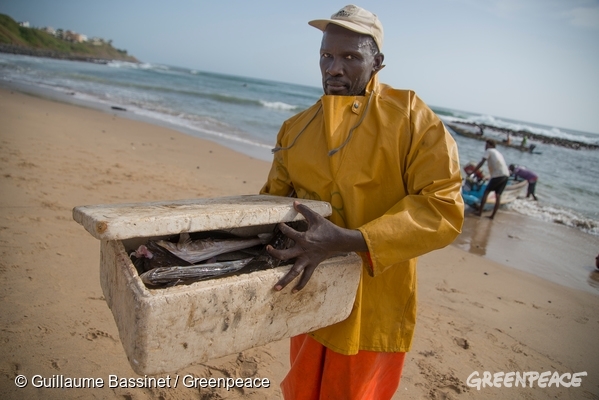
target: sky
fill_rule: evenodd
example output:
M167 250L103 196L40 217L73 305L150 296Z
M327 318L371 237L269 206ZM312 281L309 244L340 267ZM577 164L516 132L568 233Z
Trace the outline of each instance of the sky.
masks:
M599 133L599 0L357 0L353 3L376 13L383 24L385 34L383 50L386 66L380 73L380 80L397 88L412 89L429 105L589 132ZM125 50L143 62L183 67L192 69L320 87L321 78L318 63L321 32L306 23L312 19L328 18L349 2L310 0L295 2L260 0L244 1L216 0L101 0L0 0L0 12L36 27L50 26L111 40L114 47Z

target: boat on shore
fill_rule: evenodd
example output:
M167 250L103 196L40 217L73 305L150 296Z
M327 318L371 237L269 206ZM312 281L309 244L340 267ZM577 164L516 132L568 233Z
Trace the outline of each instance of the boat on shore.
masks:
M466 205L476 209L480 209L482 197L488 185L489 179L484 179L480 180L475 176L473 177L467 177L463 180L462 189L462 196ZM528 186L528 181L517 181L510 179L506 187L501 195L500 205L508 204L525 194ZM493 208L496 202L495 192L491 192L488 196L485 205L485 210Z
M478 210L480 207L481 201L490 179L484 176L481 170L475 170L475 164L469 163L464 168L467 177L463 179L462 188L462 196L466 204ZM508 204L525 194L528 186L528 181L518 181L513 179L509 179L507 184L501 195L500 204ZM488 196L485 205L485 210L493 208L496 202L496 197L495 192L491 192Z

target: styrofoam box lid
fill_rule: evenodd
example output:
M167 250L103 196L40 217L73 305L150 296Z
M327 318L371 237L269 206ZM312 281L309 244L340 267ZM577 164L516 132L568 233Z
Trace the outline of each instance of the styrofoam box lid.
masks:
M101 240L119 240L138 237L146 237L177 234L184 232L197 232L248 226L264 225L304 219L293 207L294 198L266 195L244 195L237 196L156 202L99 205L78 206L73 209L73 218L87 230L94 237ZM298 200L313 211L325 217L330 216L332 212L331 206L328 202L309 200Z

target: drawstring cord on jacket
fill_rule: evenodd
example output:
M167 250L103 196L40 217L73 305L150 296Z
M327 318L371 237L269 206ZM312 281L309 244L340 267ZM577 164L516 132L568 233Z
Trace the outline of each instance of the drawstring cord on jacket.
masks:
M302 129L289 146L285 147L279 147L281 146L276 147L271 150L273 154L281 150L287 150L294 146L294 145L299 137L300 136L301 136L306 129L315 118L316 116L322 108L322 104L321 102L319 107L315 113Z
M351 138L355 129L362 123L365 117L369 107L372 96L375 93L372 91L369 96L364 110L359 120L349 131L348 137L346 139L340 146L328 152L328 156L332 156L344 147L345 147ZM273 154L281 150L287 150L294 146L299 137L303 134L306 129L316 117L322 108L322 102L320 106L316 112L303 128L290 145L285 147L276 147L271 150Z
M348 143L352 136L354 131L363 121L365 117L374 91L373 91L368 98L365 108L359 120L350 130L348 136L344 142L338 147L328 152L328 155L331 156L338 152L340 150Z

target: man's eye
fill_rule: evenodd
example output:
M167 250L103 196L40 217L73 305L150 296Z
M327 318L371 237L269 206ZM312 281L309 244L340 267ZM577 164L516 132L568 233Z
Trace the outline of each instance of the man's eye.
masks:
M321 56L323 58L329 58L330 56L330 54L326 53L322 53Z
M351 60L353 60L355 57L352 55L348 55L344 58Z

